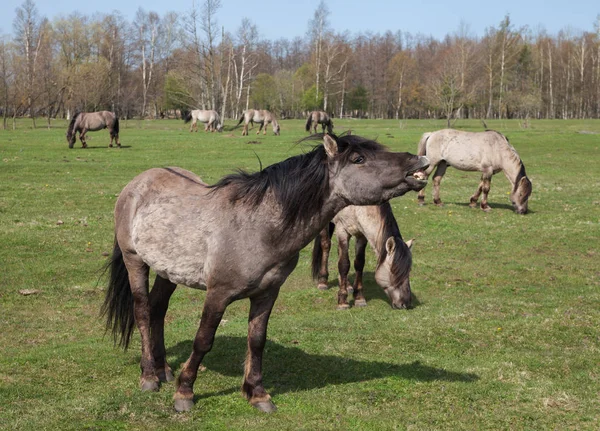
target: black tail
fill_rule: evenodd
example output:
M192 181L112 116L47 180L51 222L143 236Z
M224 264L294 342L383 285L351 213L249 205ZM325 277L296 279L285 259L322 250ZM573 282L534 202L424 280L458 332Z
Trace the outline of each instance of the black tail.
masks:
M185 124L189 123L192 119L192 115L191 111L186 111L183 117L184 121Z
M117 115L115 113L115 121L113 127L113 134L114 136L118 136L119 132L119 119Z
M125 349L128 347L135 324L133 301L133 296L131 290L128 276L128 272L124 263L122 252L115 239L115 242L112 256L106 265L106 269L110 271L109 283L104 303L101 309L101 315L106 317L106 330L112 332L115 346L117 343Z
M310 132L312 121L312 112L311 112L308 117L306 124L305 129L307 132Z
M321 259L323 252L320 238L320 234L315 238L313 247L312 258L312 276L314 280L318 280L320 268L321 263ZM330 239L333 234L335 227L334 222L329 222L328 228L328 235Z
M237 124L232 130L238 127L244 120L245 116L245 112L244 111L241 115L241 116Z

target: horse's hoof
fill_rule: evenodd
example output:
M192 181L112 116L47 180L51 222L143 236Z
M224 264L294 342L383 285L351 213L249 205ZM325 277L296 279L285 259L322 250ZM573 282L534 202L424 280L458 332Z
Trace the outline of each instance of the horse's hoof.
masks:
M193 399L175 399L174 403L174 407L176 411L180 413L189 411L193 408L194 404Z
M114 146L111 144L109 144L109 147L112 148Z
M365 307L367 304L366 300L362 299L358 299L360 300L355 300L354 305L360 307Z
M326 283L319 283L317 287L320 290L328 290L329 288L328 284Z
M418 206L425 206L425 201L423 200L418 200Z
M337 309L340 310L348 310L350 307L350 305L348 304L338 304Z
M490 212L492 208L488 206L480 208L485 212Z
M175 379L174 376L173 372L169 369L164 370L164 371L157 373L159 378L159 381L162 382L171 382Z
M269 400L265 401L263 401L251 404L255 407L260 411L261 411L265 413L272 413L277 411L277 408L273 402Z
M160 388L159 382L156 380L152 380L142 379L140 384L141 390L142 392L153 391L159 391L159 386Z

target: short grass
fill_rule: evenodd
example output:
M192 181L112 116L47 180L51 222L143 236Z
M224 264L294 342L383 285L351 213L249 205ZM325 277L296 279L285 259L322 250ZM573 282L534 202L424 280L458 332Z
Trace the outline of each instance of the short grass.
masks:
M468 199L478 184L478 175L449 169L442 184L443 208L431 205L431 187L427 187L428 205L418 208L415 193L391 201L404 237L414 238L412 284L418 305L411 311L393 311L373 279L374 255L368 254L366 284L368 307L340 312L335 309L336 282L328 292L317 291L309 275L310 249L303 250L297 268L285 283L271 318L264 367L265 384L280 410L269 416L252 409L239 393L244 355L248 301L240 301L229 307L195 387L198 402L191 412L179 415L172 409L173 384L165 384L159 393L141 393L138 389L140 351L137 333L128 352L114 348L98 315L105 283L97 280L113 241L112 211L117 194L136 174L151 167L177 165L194 171L210 183L237 168L251 170L282 160L306 149L293 143L305 135L302 121L282 120L282 135L240 137L240 129L222 134L189 133L181 121L122 121L122 149L107 149L108 132L90 133L88 150L66 148L64 120L55 122L52 128L31 130L29 120L21 120L16 131L0 131L0 428L10 430L155 430L220 429L251 430L367 430L600 429L600 121L531 121L527 129L519 121L490 121L487 125L506 134L522 157L534 187L528 216L515 215L508 199L509 183L501 174L494 176L489 200L493 209L489 214L468 207ZM205 293L182 287L173 296L166 332L168 359L177 370L189 355ZM377 139L394 150L414 152L421 133L444 127L441 121L337 120L336 128ZM481 130L481 123L462 121L455 126L467 130ZM24 296L19 291L37 289L37 294Z

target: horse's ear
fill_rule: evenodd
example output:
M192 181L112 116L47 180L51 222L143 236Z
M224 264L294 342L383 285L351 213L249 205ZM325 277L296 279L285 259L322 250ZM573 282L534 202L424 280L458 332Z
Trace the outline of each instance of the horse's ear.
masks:
M395 252L396 246L395 240L393 236L390 236L386 241L386 249L388 256L393 256L394 252Z
M413 246L414 239L409 239L411 240L406 241L406 244L409 249L412 249L412 244Z
M332 137L327 134L325 134L323 138L323 144L328 157L332 158L336 156L338 153L338 147L337 143Z

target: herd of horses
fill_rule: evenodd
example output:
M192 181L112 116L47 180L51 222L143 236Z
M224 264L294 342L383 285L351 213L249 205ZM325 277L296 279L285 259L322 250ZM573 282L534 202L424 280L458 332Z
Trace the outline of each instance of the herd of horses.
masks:
M316 111L308 115L305 130L314 133L304 140L321 140L312 150L252 173L241 171L224 177L211 186L194 173L177 167L154 168L137 175L120 193L116 204L114 248L106 267L110 275L102 311L115 342L127 348L136 325L141 337L141 391L157 391L162 382L174 381L174 374L166 359L164 324L170 298L178 284L206 291L200 324L193 343L193 348L177 379L173 405L178 412L189 411L195 402L193 388L201 362L213 345L216 331L226 309L232 302L246 298L250 300L247 349L242 392L251 405L264 412L277 410L262 382L262 361L269 317L282 285L298 263L300 251L313 240L312 273L319 289L328 289L328 263L333 233L338 237L338 310L351 307L348 297L352 292L354 306L366 306L363 284L366 246L370 245L376 255L375 281L384 291L394 309L412 308L410 280L412 240L404 241L388 200L411 191L418 192L418 204L423 205L428 177L433 173L433 200L435 205L442 205L439 193L440 182L448 166L462 170L482 172L480 183L469 204L475 208L482 194L480 209L490 211L487 199L492 175L502 170L512 186L510 199L517 214L526 214L532 186L519 155L505 136L495 131L469 132L446 129L423 134L415 154L391 152L377 142L349 133L334 135L332 118L326 112ZM67 133L68 147L73 148L78 131L84 149L86 132L108 128L112 140L120 147L118 118L112 112L79 113L71 119ZM279 135L280 127L275 116L267 110L247 110L241 116L236 127L244 123L242 135L248 135L248 125L260 124L257 135L271 124L274 135ZM190 131L198 130L197 122L205 123L205 132L223 131L223 124L217 111L195 110L184 115L184 122L192 122ZM350 270L349 241L355 236L354 284L350 284L348 274ZM149 289L150 269L156 274L153 288ZM318 124L322 125L322 133L316 134Z

